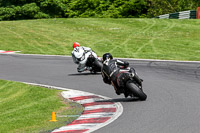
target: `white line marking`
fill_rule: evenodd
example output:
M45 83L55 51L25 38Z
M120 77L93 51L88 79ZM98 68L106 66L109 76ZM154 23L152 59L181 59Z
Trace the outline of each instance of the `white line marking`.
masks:
M78 124L80 125L76 125L64 126L60 128L53 131L54 132L64 131L69 130L76 130L74 129L79 130L88 129L88 127L93 127L97 125L98 124Z
M98 113L83 115L81 115L77 120L85 119L92 118L97 118L106 117L110 117L114 115L115 113L116 112L112 113L111 112L107 113Z
M89 110L103 108L116 108L116 105L114 104L111 104L107 105L98 105L86 107L85 108L84 110Z
M82 104L90 103L93 102L101 100L97 98L93 98L95 99L87 99L75 101L76 102Z

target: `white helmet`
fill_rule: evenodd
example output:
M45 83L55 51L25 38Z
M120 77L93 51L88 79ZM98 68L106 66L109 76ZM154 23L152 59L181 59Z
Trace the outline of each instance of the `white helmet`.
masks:
M81 47L75 47L74 50L74 56L78 59L76 60L80 61L84 60L85 56L83 55L85 54L83 48Z

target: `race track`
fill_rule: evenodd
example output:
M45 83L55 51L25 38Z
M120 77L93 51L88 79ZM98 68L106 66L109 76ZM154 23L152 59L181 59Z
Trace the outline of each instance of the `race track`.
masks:
M123 106L124 110L123 114L116 120L110 124L94 132L97 133L173 133L198 133L200 129L200 63L196 62L191 63L187 62L183 63L177 62L142 61L133 60L129 60L130 64L134 66L137 72L144 81L143 84L144 92L148 95L147 101L142 102L133 100L132 98L125 99L123 95L116 95L112 86L107 85L103 83L101 75L99 74L82 73L82 74L77 73L75 64L73 64L72 59L68 57L54 56L10 55L0 55L0 79L19 81L44 84L90 92L112 98L112 101L121 102Z

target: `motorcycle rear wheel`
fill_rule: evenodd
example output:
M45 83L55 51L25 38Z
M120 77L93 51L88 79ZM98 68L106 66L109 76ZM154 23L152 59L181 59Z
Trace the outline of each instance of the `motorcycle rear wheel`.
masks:
M132 82L127 82L126 84L126 88L128 89L130 89L128 90L132 92L134 96L138 97L141 101L145 101L147 99L147 95L139 88L137 88L139 87Z

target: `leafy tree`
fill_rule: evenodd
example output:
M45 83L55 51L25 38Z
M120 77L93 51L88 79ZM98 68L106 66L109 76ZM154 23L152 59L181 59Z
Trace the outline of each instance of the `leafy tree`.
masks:
M187 0L147 0L148 6L147 4L148 11L148 15L152 17L155 16L166 14L182 11L189 10L193 10L191 9L195 10L199 5L200 7L200 1L198 0L189 0L191 1Z
M64 12L66 9L66 5L63 3L67 1L62 2L64 1L61 0L45 0L41 2L40 5L41 11L48 14L53 17L60 17L64 16Z
M78 17L109 17L113 18L132 17L152 17L164 14L172 13L180 11L187 10L196 9L196 7L200 5L200 1L198 0L141 0L0 0L0 20L8 20L25 19L44 18L67 17L65 18Z

